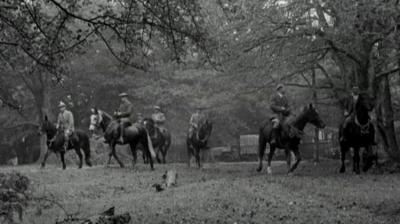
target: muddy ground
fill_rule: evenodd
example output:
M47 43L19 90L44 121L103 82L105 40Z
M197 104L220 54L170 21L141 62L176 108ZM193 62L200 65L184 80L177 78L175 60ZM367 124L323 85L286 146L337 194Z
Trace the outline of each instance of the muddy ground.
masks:
M87 217L112 206L116 207L117 213L128 212L132 215L132 223L303 223L348 223L352 224L400 223L400 174L363 174L358 176L349 172L343 175L337 173L339 161L324 161L316 166L311 163L303 162L294 176L286 176L286 165L281 162L274 162L273 175L267 176L266 172L255 173L256 163L218 163L206 164L203 169L187 168L187 164L178 164L156 165L156 171L151 171L145 164L138 164L134 170L130 167L122 169L115 166L108 168L100 166L79 170L74 166L70 166L64 171L60 169L60 164L50 165L41 170L36 166L29 166L10 168L0 168L2 172L18 171L32 179L32 194L36 197L45 197L54 200L59 206L49 203L32 203L27 210L24 219L24 223L53 223L66 217L66 212L75 217ZM162 174L168 169L175 169L178 174L178 186L161 192L156 192L152 185L161 181Z

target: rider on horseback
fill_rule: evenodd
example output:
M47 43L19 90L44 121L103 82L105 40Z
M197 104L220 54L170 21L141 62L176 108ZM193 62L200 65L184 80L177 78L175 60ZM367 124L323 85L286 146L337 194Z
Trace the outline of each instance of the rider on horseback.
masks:
M195 131L204 124L207 119L205 114L203 112L204 107L202 106L197 106L196 108L196 112L191 116L189 124L190 125L189 130L189 138L192 138Z
M342 129L342 132L346 131L348 127L352 122L356 122L355 117L356 119L356 105L361 93L359 88L357 86L353 86L350 95L345 99L344 104L344 115L345 119L343 123ZM342 133L340 141L346 141L345 136L347 136L346 134ZM373 144L376 144L375 139L375 135L374 138Z
M359 97L360 91L358 87L357 86L353 86L351 92L351 93L345 100L345 107L344 112L345 120L343 125L343 129L347 128L347 127L351 121L352 122L354 119L356 111L356 104Z
M89 133L92 138L95 134L97 124L101 123L100 122L100 119L101 117L97 108L93 107L95 108L91 108L90 122L89 129Z
M133 104L129 101L127 93L122 93L119 95L121 99L121 103L116 113L116 118L117 118L119 122L120 134L119 142L122 143L124 142L123 137L124 133L124 129L129 126L132 125L133 120L134 122Z
M160 106L154 106L154 108L155 112L152 114L152 118L155 123L155 126L159 128L163 131L164 129L164 124L166 120L166 118L164 114L161 110Z
M279 131L280 124L284 122L284 121L290 114L289 102L288 99L285 94L285 87L283 84L279 84L276 88L276 93L271 97L270 102L270 107L272 111L276 116L272 119L273 125L273 129L271 133L271 144L276 144L277 140L277 138L279 135Z
M66 105L63 101L59 103L60 112L58 116L56 128L57 127L58 130L63 130L65 139L63 149L65 153L67 151L69 142L73 135L75 131L74 122L74 118L72 112L66 109Z

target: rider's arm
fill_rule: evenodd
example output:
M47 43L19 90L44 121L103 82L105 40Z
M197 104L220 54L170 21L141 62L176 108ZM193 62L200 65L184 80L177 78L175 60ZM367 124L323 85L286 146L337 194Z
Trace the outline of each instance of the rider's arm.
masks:
M197 127L197 125L195 121L195 117L193 114L190 119L190 123L189 121L190 126Z
M61 113L60 113L57 118L56 128L59 129L61 125Z
M133 109L133 107L134 106L130 105L125 109L127 110L123 111L120 110L120 112L118 116L119 117L121 118L126 117L130 117L132 113Z
M160 114L159 117L159 122L165 122L166 118L164 114Z
M74 120L73 115L70 111L70 114L69 112L67 117L68 123L68 129L70 130L74 130Z
M285 108L281 106L277 106L279 105L279 100L275 95L271 97L270 102L270 107L272 111L277 112L282 112L286 109Z

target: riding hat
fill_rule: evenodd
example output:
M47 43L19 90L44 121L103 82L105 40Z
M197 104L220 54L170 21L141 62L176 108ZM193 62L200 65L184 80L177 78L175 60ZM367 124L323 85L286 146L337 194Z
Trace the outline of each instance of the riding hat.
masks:
M353 86L352 89L353 92L359 92L360 91L359 87L355 86Z
M278 90L284 87L284 85L283 84L279 84L276 86L276 90Z
M66 104L63 102L61 100L58 106L58 107L63 108L61 107L66 107Z
M128 94L124 92L122 93L121 94L120 92L119 97L128 97Z
M153 108L156 110L161 110L161 107L157 105L156 104Z
M206 106L202 105L197 105L196 108L197 109L201 110L206 109Z

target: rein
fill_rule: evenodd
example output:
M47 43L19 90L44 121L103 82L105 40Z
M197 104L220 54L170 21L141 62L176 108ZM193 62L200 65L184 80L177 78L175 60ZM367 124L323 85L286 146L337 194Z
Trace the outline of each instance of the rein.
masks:
M301 121L299 120L305 115L301 114L297 116L296 116L294 121L289 124L288 123L289 128L294 130L295 133L293 134L291 134L289 130L289 133L288 133L290 137L297 137L301 138L304 134L304 131L301 129L304 129L304 126L303 128L299 127L296 127L296 126L301 124L297 124ZM290 136L291 135L293 136Z
M202 140L199 135L200 131L198 130L199 131L195 131L197 132L196 135L197 140L201 142L202 143L206 142L208 138L206 135Z
M369 119L368 122L365 124L364 125L360 124L359 120L358 119L356 115L355 117L355 124L360 127L361 131L361 134L368 134L369 132L370 123L371 123Z

